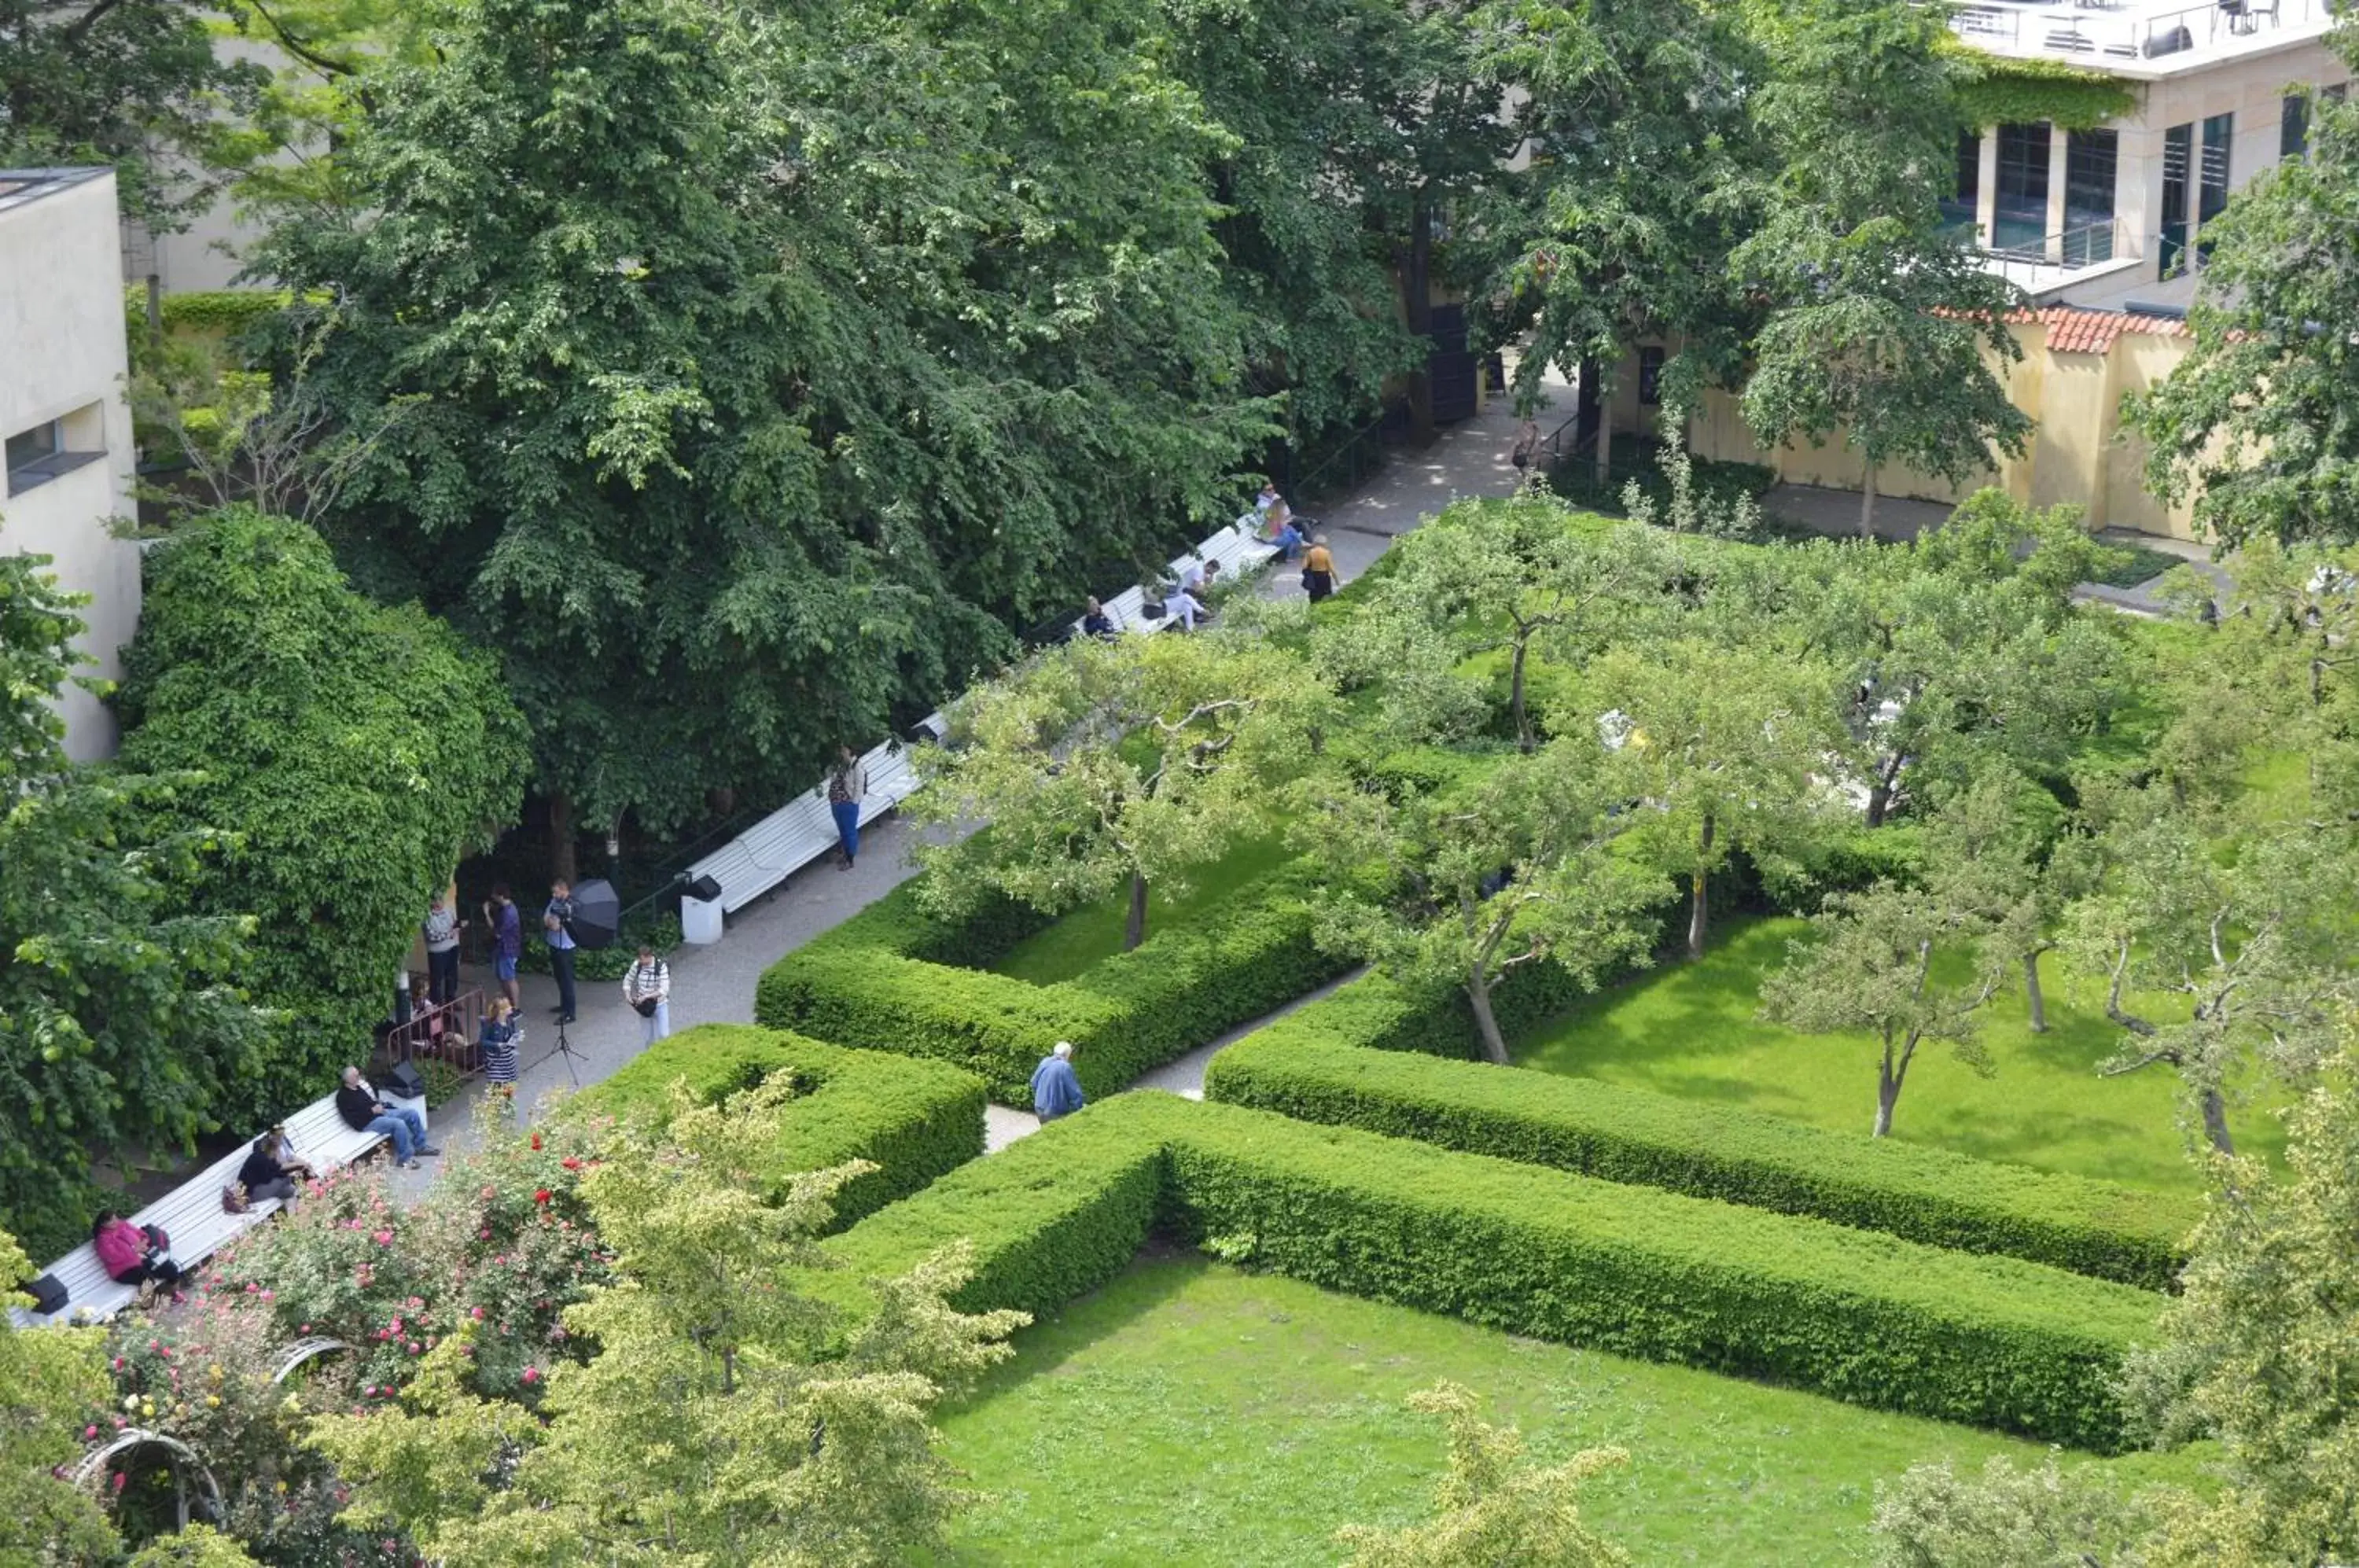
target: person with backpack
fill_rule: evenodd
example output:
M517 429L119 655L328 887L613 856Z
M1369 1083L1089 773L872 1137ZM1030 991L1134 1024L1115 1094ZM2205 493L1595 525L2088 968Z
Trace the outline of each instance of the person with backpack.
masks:
M637 949L636 960L625 975L623 985L625 1001L646 1019L646 1043L650 1045L668 1037L669 1032L668 1003L670 986L668 964L655 955L651 947L643 943Z

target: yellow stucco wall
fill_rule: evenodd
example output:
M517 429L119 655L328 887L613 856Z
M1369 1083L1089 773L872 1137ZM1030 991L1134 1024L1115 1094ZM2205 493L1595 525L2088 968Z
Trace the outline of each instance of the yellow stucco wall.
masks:
M2087 527L2129 528L2185 539L2195 538L2188 502L2168 508L2143 487L2147 444L2121 429L2120 406L2125 394L2147 389L2169 374L2191 346L2186 338L2125 330L2103 354L2055 352L2049 347L2045 324L2034 321L2010 326L2024 356L2013 365L1996 365L2016 405L2035 425L2023 456L1998 461L1984 474L1960 486L1892 464L1877 472L1878 494L1953 503L1984 485L1997 485L2020 500L2041 506L2068 504L2083 508ZM1767 451L1754 439L1733 396L1712 391L1690 425L1691 449L1701 457L1767 464L1786 482L1856 491L1864 482L1863 463L1839 436L1820 448L1804 445ZM1635 359L1626 375L1635 381Z

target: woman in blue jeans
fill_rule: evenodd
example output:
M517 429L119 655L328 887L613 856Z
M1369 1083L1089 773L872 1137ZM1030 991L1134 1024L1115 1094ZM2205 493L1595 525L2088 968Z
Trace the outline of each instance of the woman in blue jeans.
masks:
M827 789L830 808L837 829L845 869L850 869L855 863L859 842L861 805L866 789L865 772L849 746L840 746L838 764L831 775Z

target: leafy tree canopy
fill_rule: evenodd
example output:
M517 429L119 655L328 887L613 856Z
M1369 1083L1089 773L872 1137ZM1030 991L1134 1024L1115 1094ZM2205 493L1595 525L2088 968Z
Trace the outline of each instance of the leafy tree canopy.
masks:
M234 851L175 878L199 914L254 916L256 993L284 1017L277 1049L213 1110L241 1123L319 1096L338 1065L363 1052L429 894L445 886L459 858L512 822L521 798L525 757L522 724L487 663L418 607L377 608L352 591L320 537L300 524L236 507L180 528L150 556L142 626L125 658L124 767L190 775L153 820L174 832L201 821L235 835Z

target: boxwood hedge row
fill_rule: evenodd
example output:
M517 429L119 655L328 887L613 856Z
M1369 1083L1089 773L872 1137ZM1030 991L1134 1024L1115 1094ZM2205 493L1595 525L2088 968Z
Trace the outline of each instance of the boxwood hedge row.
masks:
M962 1304L1049 1310L1116 1272L1158 1217L1178 1235L1314 1284L1453 1315L1520 1334L1787 1383L1867 1405L1987 1426L2104 1453L2122 1446L2122 1420L2111 1386L2125 1348L2150 1331L2159 1304L2152 1294L2016 1259L1948 1251L1803 1217L1776 1214L1235 1107L1135 1093L1093 1106L878 1213L829 1245L857 1276L891 1274L953 1238L973 1241L979 1270Z
M1582 1079L1473 1064L1398 1049L1427 1038L1456 1055L1458 1023L1372 975L1259 1030L1216 1057L1206 1074L1207 1097L1321 1123L1351 1126L1470 1151L1785 1213L1810 1215L1935 1246L2010 1256L2149 1289L2163 1289L2184 1260L2182 1243L2196 1216L2190 1204L2159 1194L1887 1140L1844 1136L1782 1118Z
M782 1073L790 1073L801 1093L789 1105L769 1171L781 1189L790 1176L862 1158L881 1168L850 1182L837 1196L837 1225L845 1225L926 1186L984 1152L984 1090L980 1079L945 1063L844 1048L789 1033L745 1025L698 1025L658 1043L571 1104L583 1111L621 1116L669 1107L670 1083L683 1080L695 1098L709 1104Z
M995 909L984 930L933 920L919 909L908 887L774 964L759 981L755 1013L762 1023L801 1030L839 1043L945 1059L982 1075L995 1098L1016 1106L1029 1105L1028 1077L1039 1060L1061 1039L1077 1044L1076 1069L1093 1097L1127 1085L1142 1073L1292 999L1348 966L1312 944L1305 866L1282 869L1240 891L1212 915L1173 926L1067 982L1044 986L967 965L984 961L1022 931L1022 916Z

